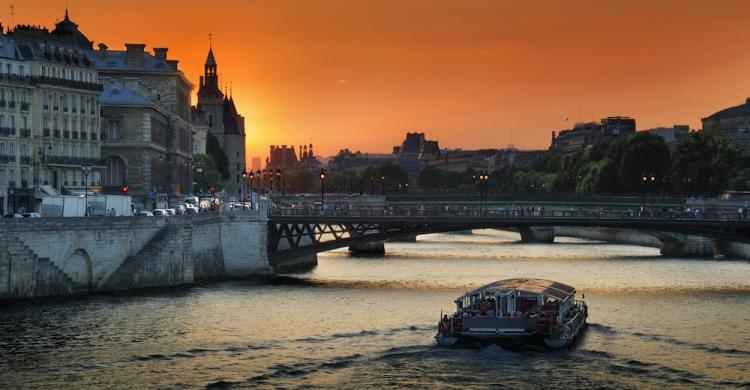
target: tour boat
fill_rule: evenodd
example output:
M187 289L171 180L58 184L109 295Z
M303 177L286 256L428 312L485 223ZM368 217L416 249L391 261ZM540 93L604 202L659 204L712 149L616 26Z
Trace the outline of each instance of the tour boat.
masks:
M437 343L442 346L484 344L495 344L510 348L533 344L545 345L551 348L560 348L570 345L586 325L587 307L585 302L575 299L576 288L565 284L543 279L517 278L494 282L467 293L455 300L456 312L451 315L441 315L436 336Z

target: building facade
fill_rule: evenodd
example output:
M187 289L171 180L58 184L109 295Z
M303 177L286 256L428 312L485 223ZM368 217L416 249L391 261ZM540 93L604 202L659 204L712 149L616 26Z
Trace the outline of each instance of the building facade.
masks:
M629 136L635 134L636 130L636 122L634 118L616 116L604 118L598 122L576 123L572 129L566 130L562 130L556 135L553 130L551 144L549 150L566 153L572 153L580 151L594 145L610 143L615 139L622 136Z
M126 187L136 207L146 209L153 208L157 199L167 198L171 204L182 203L184 195L192 194L192 178L193 130L190 121L190 94L193 86L178 67L178 61L167 58L168 48L154 48L153 54L145 51L145 45L126 43L126 50L110 50L103 44L99 44L99 49L90 53L101 80L105 85L102 106L102 139L101 154L105 168L103 180L104 191L111 193L121 192Z
M82 193L86 190L99 191L103 167L100 160L99 98L103 87L98 82L97 73L84 48L72 42L91 44L82 34L70 34L75 27L66 14L64 20L58 23L53 31L37 26L17 26L5 35L0 35L0 145L0 212L37 211L42 196L63 193Z
M193 118L193 126L197 128L204 128L218 139L220 145L228 157L230 178L224 183L224 192L231 197L240 197L243 190L243 182L242 173L246 171L245 125L244 117L239 114L232 98L221 91L219 82L218 67L212 48L209 49L204 68L204 75L200 77L197 105L192 108Z
M743 150L750 151L750 98L747 98L744 104L727 108L719 111L707 117L701 119L703 130L717 130L726 132Z

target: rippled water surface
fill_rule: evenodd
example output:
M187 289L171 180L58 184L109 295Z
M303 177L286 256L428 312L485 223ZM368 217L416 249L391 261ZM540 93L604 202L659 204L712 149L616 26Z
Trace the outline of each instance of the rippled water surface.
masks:
M420 237L418 243L388 243L386 258L353 258L343 250L319 255L319 266L310 273L280 277L272 282L229 282L167 292L112 297L98 296L79 300L0 308L0 387L56 388L69 387L166 388L218 387L222 388L413 387L421 388L658 387L750 387L750 262L742 260L689 260L660 258L655 249L566 240L553 244L518 244L514 234L479 230L473 235L432 235ZM575 285L588 301L591 327L573 348L557 351L510 352L497 347L458 350L436 347L432 338L440 312L452 310L452 300L466 290L490 281L521 276L548 278Z

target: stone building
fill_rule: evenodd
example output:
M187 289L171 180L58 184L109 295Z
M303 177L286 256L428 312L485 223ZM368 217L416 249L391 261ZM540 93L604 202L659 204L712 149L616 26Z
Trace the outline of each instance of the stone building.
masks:
M224 183L225 193L231 197L239 197L242 193L242 173L246 170L245 153L245 128L244 117L238 113L233 99L222 92L219 85L218 66L212 48L209 49L204 68L204 75L200 77L197 105L192 108L193 124L195 129L207 128L209 133L217 138L220 145L228 157L230 178Z
M407 172L410 183L413 187L416 187L421 169L421 164L420 160L434 158L440 156L440 151L438 141L427 140L424 132L407 133L406 137L400 146L393 146L393 153L397 158L399 163Z
M703 130L718 130L726 132L743 150L750 151L750 98L748 98L744 104L727 108L719 111L707 117L701 119Z
M576 123L572 129L566 130L562 130L556 135L553 130L551 144L549 150L566 153L572 153L583 150L594 145L610 143L616 138L622 136L629 136L635 134L636 130L636 122L634 118L616 116L604 118L598 122Z
M178 67L178 61L167 58L168 48L154 48L153 54L145 51L145 45L126 43L126 51L110 50L101 43L99 49L89 53L106 88L102 100L102 156L105 166L103 184L105 192L115 193L127 186L135 204L139 208L152 208L156 198L168 198L171 204L183 202L183 196L192 193L192 176L193 132L190 120L190 94L193 86Z
M0 35L0 213L36 210L43 194L70 193L82 193L86 189L98 191L101 181L99 126L99 98L102 88L98 81L96 70L81 45L91 44L83 34L71 34L76 25L69 20L67 13L64 20L58 23L53 31L37 26L17 26L5 35ZM84 173L83 166L92 168Z

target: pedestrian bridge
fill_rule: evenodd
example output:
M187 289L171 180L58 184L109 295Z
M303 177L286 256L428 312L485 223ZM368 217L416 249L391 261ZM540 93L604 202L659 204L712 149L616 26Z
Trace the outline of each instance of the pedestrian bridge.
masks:
M508 229L513 228L522 232L543 227L589 227L639 230L655 236L666 245L678 245L690 236L698 236L724 242L750 243L750 221L734 209L693 212L657 211L632 209L606 210L592 206L563 209L551 204L549 209L539 203L532 211L524 208L488 209L484 207L439 207L431 208L395 205L377 209L369 208L355 209L285 208L268 210L268 248L269 262L273 266L294 258L354 245L361 245L372 242L413 237L424 234L490 228Z

